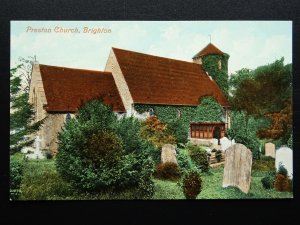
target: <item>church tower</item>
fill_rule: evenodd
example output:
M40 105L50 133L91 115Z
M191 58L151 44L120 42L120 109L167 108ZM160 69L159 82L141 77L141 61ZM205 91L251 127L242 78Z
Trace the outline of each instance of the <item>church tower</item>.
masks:
M214 45L210 43L193 57L193 62L202 65L203 69L214 79L222 90L226 97L227 95L228 97L228 63L229 55L223 52Z

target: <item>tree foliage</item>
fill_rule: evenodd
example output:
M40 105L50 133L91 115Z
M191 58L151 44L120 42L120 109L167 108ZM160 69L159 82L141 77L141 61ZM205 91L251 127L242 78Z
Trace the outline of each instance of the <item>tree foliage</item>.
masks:
M34 116L34 112L33 107L28 101L29 97L29 88L32 68L31 64L30 57L28 59L20 58L20 64L10 70L10 132L10 136L11 154L21 150L22 147L30 145L33 143L33 140L24 138L28 135L37 131L40 127L42 120L37 123L33 123Z
M256 120L263 122L261 127L257 126L255 131L257 136L260 138L276 139L284 137L284 144L288 140L291 135L292 121L292 104L291 100L292 92L292 77L291 64L284 65L284 57L270 64L258 67L254 70L242 69L232 76L229 82L231 93L230 100L233 111L245 112L245 120L246 134L249 130L248 126L251 115ZM228 134L232 133L232 129Z
M78 191L86 191L91 193L108 190L119 191L126 189L137 189L137 194L143 198L152 196L154 190L154 186L151 177L153 170L153 162L148 153L153 150L149 144L141 139L138 132L133 136L132 141L128 135L133 134L139 127L138 122L133 119L121 119L118 122L110 107L103 104L101 100L92 100L80 109L76 117L68 121L59 136L59 144L58 153L56 157L56 166L57 170L65 180L69 181ZM128 133L126 134L115 131L119 129Z

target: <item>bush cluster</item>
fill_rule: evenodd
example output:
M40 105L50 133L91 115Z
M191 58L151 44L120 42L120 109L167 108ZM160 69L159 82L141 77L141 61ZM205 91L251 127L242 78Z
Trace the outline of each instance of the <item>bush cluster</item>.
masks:
M282 165L279 165L279 167L276 176L275 180L274 185L275 190L278 191L282 192L291 191L293 188L289 186L293 183L292 182L288 176L288 172L286 168Z
M121 119L118 121L110 108L98 100L93 100L80 109L77 117L69 120L60 134L58 138L59 142L58 152L56 158L56 166L57 170L65 180L69 182L80 191L86 191L92 193L107 190L111 190L116 191L130 189L138 189L141 198L147 198L152 196L154 192L154 184L151 178L153 171L153 162L149 156L149 152L153 150L150 144L144 141L137 135L130 137L129 135L133 133L138 129L138 122L131 119ZM122 133L115 131L119 129L126 132Z
M199 169L204 172L208 172L209 170L209 163L208 158L207 151L199 146L190 144L188 144L187 147L188 152L192 160Z
M165 162L167 163L161 163L157 165L155 173L155 177L160 178L158 179L169 180L173 180L171 181L177 180L180 178L181 174L180 175L180 170L179 166L175 163L169 162Z
M185 173L182 182L182 186L184 195L186 198L187 199L196 199L197 195L201 192L202 188L202 181L200 173L196 170L190 170Z
M10 199L14 200L18 199L19 195L19 191L20 187L23 177L24 170L24 166L21 160L16 158L11 157L10 162L10 177L9 181L10 189Z
M215 154L215 155L217 162L220 162L222 158L222 151L221 150L217 150Z
M240 143L244 145L249 149L251 150L253 157L253 159L260 159L260 152L259 150L260 144L257 138L253 137L243 136L239 135L235 137L235 141L236 143Z
M275 176L275 172L269 172L266 176L261 179L261 182L264 188L266 189L270 189L274 188Z
M176 144L176 138L168 128L167 124L166 124L162 122L155 116L151 116L146 119L146 120L142 122L141 133L141 137L150 142L157 148L160 149L165 144Z

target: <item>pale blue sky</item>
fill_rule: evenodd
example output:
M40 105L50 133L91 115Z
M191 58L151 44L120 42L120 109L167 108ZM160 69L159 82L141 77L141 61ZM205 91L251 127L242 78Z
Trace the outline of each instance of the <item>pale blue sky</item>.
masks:
M242 68L254 69L258 66L270 63L282 57L285 57L285 63L292 63L292 21L286 21L169 21L11 21L11 66L14 66L20 56L24 57L36 55L39 63L44 64L96 70L104 70L104 69L111 47L115 47L155 55L188 61L192 61L192 56L194 55L209 43L209 34L212 38L212 43L216 45L220 50L229 54L229 73L232 73ZM111 29L111 33L93 34L87 34L82 32L82 27ZM73 28L77 27L81 33L69 34L55 33L53 29L57 26L68 28ZM52 28L52 33L30 33L25 30L30 26L33 28Z

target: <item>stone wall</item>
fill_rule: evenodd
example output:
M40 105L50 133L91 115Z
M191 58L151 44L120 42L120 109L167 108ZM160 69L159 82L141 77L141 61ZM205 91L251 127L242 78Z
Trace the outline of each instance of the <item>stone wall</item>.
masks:
M39 121L46 117L47 113L44 109L44 106L48 105L47 104L47 102L45 94L42 80L40 71L39 64L33 64L32 73L32 77L30 85L29 98L29 103L33 104L33 106L35 110L35 122Z
M130 92L127 84L120 67L117 61L117 59L112 49L111 51L106 64L105 71L112 72L112 74L119 92L124 106L127 113L127 115L131 115L134 111L133 106L133 99Z
M58 145L58 134L61 130L64 125L66 117L66 114L48 114L48 115L43 124L39 132L38 133L41 139L41 150L49 150L53 153L55 154L57 153ZM72 119L75 115L71 115Z

